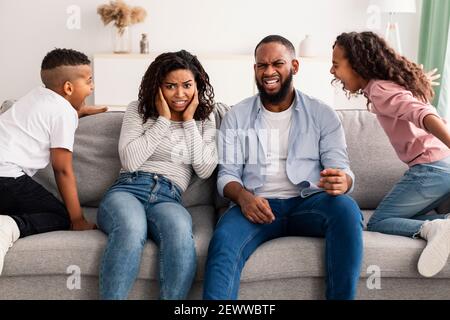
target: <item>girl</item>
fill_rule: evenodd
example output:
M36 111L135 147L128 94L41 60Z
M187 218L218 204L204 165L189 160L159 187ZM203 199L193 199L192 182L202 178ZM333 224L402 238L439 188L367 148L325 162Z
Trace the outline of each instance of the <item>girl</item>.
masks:
M218 162L215 141L215 122L212 114L214 93L207 74L196 57L183 50L175 53L165 53L158 56L145 73L139 90L139 101L130 103L124 116L119 143L119 151L122 167L120 176L104 197L99 207L98 218L99 228L109 236L100 269L100 298L105 299L126 299L139 272L142 252L148 235L154 240L159 248L159 278L161 299L185 299L193 282L197 266L191 216L181 203L181 194L187 189L193 170L201 178L206 179L212 174Z
M368 224L369 231L412 237L420 237L428 241L418 261L418 270L423 276L430 277L439 272L446 264L450 251L450 220L445 220L445 215L426 215L426 213L435 208L450 195L450 133L445 123L438 115L434 107L430 104L434 94L429 80L420 66L397 54L382 38L371 32L352 32L339 35L333 47L333 65L330 71L343 85L347 92L365 94L370 104L370 111L376 115L400 159L408 165L409 169L378 206Z

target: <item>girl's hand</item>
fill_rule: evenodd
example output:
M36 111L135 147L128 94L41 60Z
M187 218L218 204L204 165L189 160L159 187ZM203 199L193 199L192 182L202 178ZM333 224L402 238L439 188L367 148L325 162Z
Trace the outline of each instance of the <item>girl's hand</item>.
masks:
M438 69L436 68L430 71L426 72L425 71L425 75L430 83L431 83L431 86L439 86L440 84L439 82L435 81L441 78L441 74L438 74ZM423 69L423 65L421 63L420 68Z
M158 112L160 116L164 117L169 120L171 120L171 112L169 107L164 97L160 88L159 88L155 103L156 103L156 107Z
M191 102L188 107L187 107L183 113L183 121L188 121L193 119L194 117L195 112L199 104L198 93L198 91L196 87L195 90L194 96Z

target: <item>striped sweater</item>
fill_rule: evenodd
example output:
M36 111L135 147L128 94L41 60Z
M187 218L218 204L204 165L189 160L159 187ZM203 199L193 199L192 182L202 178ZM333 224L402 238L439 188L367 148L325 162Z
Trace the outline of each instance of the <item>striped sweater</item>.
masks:
M189 184L193 171L202 179L209 178L215 169L218 162L216 143L216 128L213 112L205 121L172 121L160 116L156 119L149 119L143 124L142 117L138 111L138 101L129 104L124 116L119 142L119 154L122 167L121 172L130 172L141 171L159 174L169 179L185 192Z

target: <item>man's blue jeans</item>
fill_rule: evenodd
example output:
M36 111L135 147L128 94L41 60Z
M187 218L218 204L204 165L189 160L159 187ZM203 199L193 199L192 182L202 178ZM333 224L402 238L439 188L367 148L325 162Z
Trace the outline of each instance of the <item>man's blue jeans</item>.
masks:
M402 178L385 197L379 205L370 219L367 227L369 231L412 237L417 237L425 220L443 219L448 216L444 214L436 215L438 214L426 215L426 214L437 207L450 196L450 157L433 163L415 165L408 170Z
M288 236L325 237L326 250L325 254L326 264L327 299L354 299L361 267L363 250L362 233L362 214L354 200L348 196L344 195L335 197L324 193L319 193L306 198L299 197L283 200L268 200L276 219L272 224L254 224L244 217L239 206L234 206L225 213L218 223L209 247L204 286L204 299L219 299L224 300L237 299L238 295L241 273L245 263L252 253L263 243L272 239Z
M105 195L99 207L98 216L98 227L108 235L108 240L101 264L100 271L100 299L126 299L132 287L140 269L142 252L147 239L147 232L159 247L159 267L160 299L185 299L191 287L195 275L197 262L192 230L192 222L190 214L181 204L181 192L179 188L163 176L147 173L138 172L134 173L123 173Z

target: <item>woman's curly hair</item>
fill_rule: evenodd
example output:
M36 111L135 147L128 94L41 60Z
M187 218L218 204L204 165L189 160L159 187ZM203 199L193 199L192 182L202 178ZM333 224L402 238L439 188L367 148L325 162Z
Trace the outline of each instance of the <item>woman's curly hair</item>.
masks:
M333 50L336 45L343 49L351 67L357 73L364 79L368 81L374 79L392 81L412 92L413 96L426 103L431 101L434 96L434 91L422 68L418 65L412 62L395 52L387 43L383 38L372 32L353 32L349 33L343 33L338 36L333 46Z
M197 87L198 93L199 104L194 115L195 121L204 120L209 116L213 109L214 99L214 91L209 81L209 77L202 66L197 57L182 49L181 51L164 53L158 56L150 65L142 79L138 96L138 109L143 118L144 123L150 118L157 118L159 114L156 107L156 98L158 95L159 89L168 73L178 70L190 70L194 76Z

